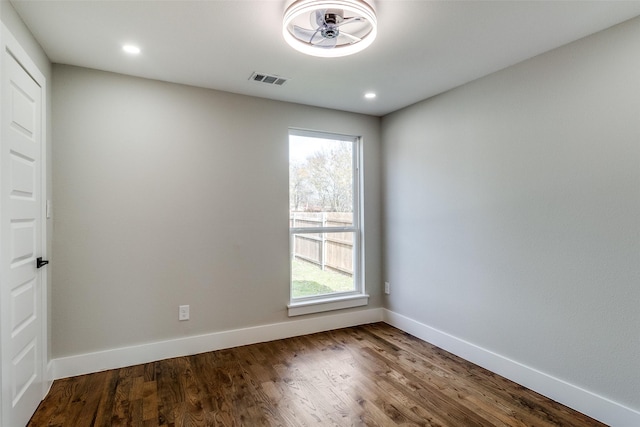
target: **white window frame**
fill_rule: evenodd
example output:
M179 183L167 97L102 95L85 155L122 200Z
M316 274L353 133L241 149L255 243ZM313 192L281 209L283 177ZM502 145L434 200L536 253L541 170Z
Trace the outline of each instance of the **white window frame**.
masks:
M345 227L315 227L289 228L290 245L289 270L291 275L291 263L293 259L293 240L295 234L312 234L338 232L353 232L354 238L353 254L354 270L353 274L354 290L350 291L322 295L293 298L292 279L290 275L289 284L290 301L288 305L288 316L295 316L367 305L369 296L365 292L364 267L364 251L363 246L364 240L363 225L363 200L362 196L363 182L362 153L363 148L362 137L349 135L290 128L289 135L335 140L352 141L353 201L353 222L351 226Z

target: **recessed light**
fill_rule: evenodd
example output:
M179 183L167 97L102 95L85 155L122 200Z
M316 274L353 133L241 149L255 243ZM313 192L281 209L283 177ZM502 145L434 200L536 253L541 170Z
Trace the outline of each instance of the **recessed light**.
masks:
M377 94L372 92L369 92L365 93L364 97L367 99L372 99L376 98Z
M123 45L122 49L126 52L130 54L139 54L140 52L140 48L136 46L128 44L127 45Z

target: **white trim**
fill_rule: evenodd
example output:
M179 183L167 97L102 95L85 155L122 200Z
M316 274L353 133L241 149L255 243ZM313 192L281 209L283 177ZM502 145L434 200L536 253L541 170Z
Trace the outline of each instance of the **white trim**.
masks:
M188 355L286 338L381 321L383 317L383 312L381 308L376 308L345 313L335 314L252 327L218 332L120 348L54 359L54 375L56 379L113 369L170 358Z
M43 400L49 392L53 384L54 378L54 362L53 360L49 360L46 364L46 368L44 378L44 393Z
M288 305L288 314L290 317L295 316L343 309L363 306L368 304L369 295L365 294L358 294L341 297L336 297L324 299L316 299L300 302L293 302Z
M640 426L640 412L584 389L488 350L427 325L402 315L383 308L384 321L393 326L467 360L539 393L602 422L615 427L631 427Z

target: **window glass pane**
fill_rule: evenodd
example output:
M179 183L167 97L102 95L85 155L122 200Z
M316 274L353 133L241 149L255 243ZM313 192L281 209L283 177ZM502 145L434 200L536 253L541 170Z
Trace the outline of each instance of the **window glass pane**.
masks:
M353 142L349 140L337 140L295 135L291 134L289 143L290 163L290 217L293 227L343 227L353 225L353 177ZM320 217L300 215L303 213L331 213L330 222L325 224L318 222ZM296 217L294 225L294 213Z
M297 130L291 130L289 136L290 171L289 189L290 193L289 214L291 241L291 299L309 301L342 294L355 294L362 291L359 256L360 233L358 217L360 210L358 205L359 183L356 161L359 157L359 138Z
M300 212L292 211L290 214L290 228L306 228L329 227L350 227L353 222L353 212Z
M292 298L299 298L317 295L324 295L342 292L350 292L355 290L354 279L354 232L342 232L326 233L303 233L293 234L291 271L292 283Z

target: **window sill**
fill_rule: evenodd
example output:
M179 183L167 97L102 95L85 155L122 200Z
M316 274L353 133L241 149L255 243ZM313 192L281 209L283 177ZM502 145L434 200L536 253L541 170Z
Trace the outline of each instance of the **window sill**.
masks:
M288 306L288 316L290 317L322 312L349 308L367 305L368 301L369 295L365 294L361 294L357 295L353 295L300 302L295 303L290 303Z

